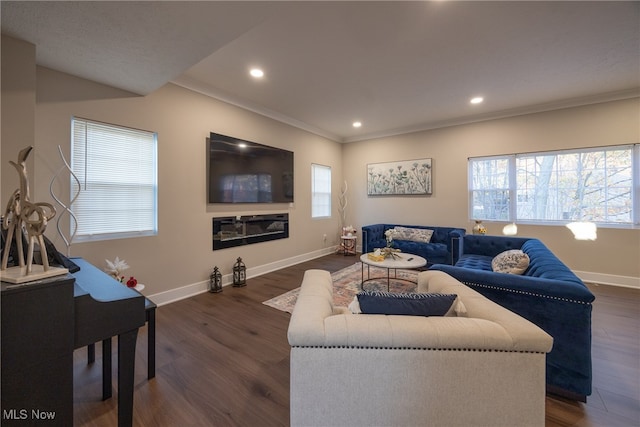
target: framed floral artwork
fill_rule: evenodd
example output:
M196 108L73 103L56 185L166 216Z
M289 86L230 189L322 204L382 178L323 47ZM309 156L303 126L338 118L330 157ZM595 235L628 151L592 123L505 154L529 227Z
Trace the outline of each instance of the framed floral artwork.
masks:
M424 158L413 160L388 162L380 163L372 163L367 165L367 189L369 196L388 195L427 195L432 194L432 158Z

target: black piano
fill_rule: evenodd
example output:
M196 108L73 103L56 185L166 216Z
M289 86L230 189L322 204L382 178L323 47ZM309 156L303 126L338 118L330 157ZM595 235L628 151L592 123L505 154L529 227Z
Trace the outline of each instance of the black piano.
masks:
M72 258L73 262L81 269L71 275L75 278L74 291L75 323L74 348L80 348L98 342L103 341L103 354L107 355L110 363L103 363L103 368L110 371L111 337L118 336L118 426L132 426L135 351L138 328L145 325L145 298L139 293L123 285L101 270L81 258ZM103 381L103 398L111 396L110 381ZM103 378L111 378L111 372L103 373Z
M137 292L124 286L96 267L80 258L72 258L73 262L81 268L75 273L19 285L2 282L1 314L2 318L2 387L1 391L2 409L2 425L73 425L73 350L98 342L103 342L103 350L111 355L110 337L118 336L118 426L132 426L135 351L138 328L145 324L145 298ZM112 391L103 389L103 396L108 397Z

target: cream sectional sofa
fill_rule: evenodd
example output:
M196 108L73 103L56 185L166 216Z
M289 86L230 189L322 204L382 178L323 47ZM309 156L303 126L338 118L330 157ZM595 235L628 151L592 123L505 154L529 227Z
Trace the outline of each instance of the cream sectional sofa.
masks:
M552 348L553 339L535 325L494 303L442 272L426 271L419 274L418 292L456 293L467 311L465 316L441 317L353 314L343 307L334 307L332 279L329 273L322 270L309 270L305 274L288 329L288 339L291 346L290 371L290 410L292 426L543 426L545 422L545 356Z

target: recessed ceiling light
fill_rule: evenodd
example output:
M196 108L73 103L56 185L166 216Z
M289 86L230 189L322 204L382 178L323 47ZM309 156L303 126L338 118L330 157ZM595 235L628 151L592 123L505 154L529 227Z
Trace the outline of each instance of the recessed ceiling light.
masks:
M254 68L250 70L250 75L256 78L260 78L264 76L264 71L258 68Z
M239 143L238 146L240 148L246 148L247 146L247 144L245 143Z
M470 102L472 104L479 104L483 102L484 100L484 98L480 96L479 96L471 99Z
M360 128L362 125L362 123L358 121L354 121L356 122L353 122L352 126L355 128Z

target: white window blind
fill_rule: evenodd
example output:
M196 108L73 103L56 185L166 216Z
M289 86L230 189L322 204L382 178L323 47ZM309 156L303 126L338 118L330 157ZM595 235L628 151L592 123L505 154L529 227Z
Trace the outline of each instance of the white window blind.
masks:
M75 180L71 180L71 190L73 195L79 191L79 196L71 208L77 219L76 241L98 240L153 235L157 234L157 135L151 132L128 128L77 118L72 118L71 167L80 182L79 187Z
M331 167L316 164L312 164L312 218L325 218L331 216Z

